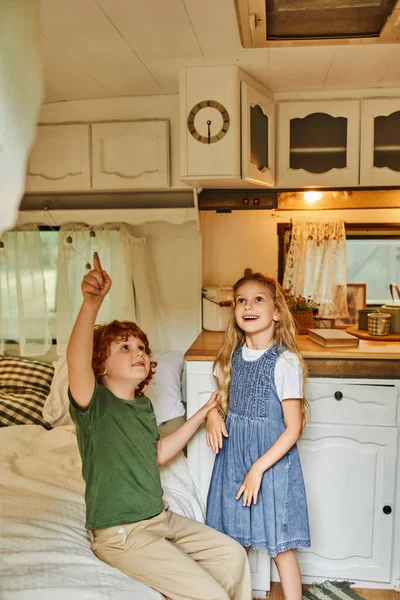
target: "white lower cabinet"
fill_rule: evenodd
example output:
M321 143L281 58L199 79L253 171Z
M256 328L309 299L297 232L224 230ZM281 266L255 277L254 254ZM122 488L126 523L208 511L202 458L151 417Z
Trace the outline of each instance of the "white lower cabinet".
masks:
M397 428L318 425L310 424L304 431L299 447L306 486L312 544L311 548L297 551L302 574L307 576L380 582L390 582L393 544Z
M310 403L311 417L299 443L299 448L306 486L312 544L311 548L297 551L302 575L308 577L347 579L389 585L392 579L392 573L396 507L396 483L398 428L396 420L399 398L399 384L390 380L374 380L309 378L306 394Z
M323 579L341 579L354 581L361 587L395 587L399 577L400 541L398 441L400 381L384 380L309 378L306 392L311 406L311 417L298 445L304 474L309 512L312 548L298 550L297 554L304 582L309 583ZM187 408L189 417L207 401L215 387L211 361L187 361L185 365L187 386ZM205 432L202 428L188 445L189 468L204 501L206 501L214 457L205 440ZM270 589L270 579L279 580L275 567L270 572L270 562L266 552L252 552L250 558L254 590L264 592Z

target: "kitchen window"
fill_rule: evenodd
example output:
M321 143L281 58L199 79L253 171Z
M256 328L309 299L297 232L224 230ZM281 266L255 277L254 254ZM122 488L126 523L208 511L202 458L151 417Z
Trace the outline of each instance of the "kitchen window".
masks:
M349 223L345 225L346 231L346 255L347 283L365 283L367 292L367 306L378 306L392 301L389 292L389 283L400 283L400 224L357 224ZM291 236L291 223L278 224L279 253L278 270L278 280L282 282Z

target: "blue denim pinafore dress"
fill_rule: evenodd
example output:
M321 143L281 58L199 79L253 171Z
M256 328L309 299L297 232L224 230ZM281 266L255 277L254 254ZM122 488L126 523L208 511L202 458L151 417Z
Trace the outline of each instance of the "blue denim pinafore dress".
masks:
M287 454L264 473L256 505L243 507L242 498L236 501L235 497L247 473L256 460L268 450L285 430L282 408L275 386L274 374L278 353L275 343L256 361L245 361L242 356L242 348L236 349L232 358L229 412L225 421L230 438L224 438L223 447L216 456L207 501L207 524L237 540L241 545L255 549L266 548L271 557L289 549L310 546L310 540L306 497L302 471L297 446L293 446Z

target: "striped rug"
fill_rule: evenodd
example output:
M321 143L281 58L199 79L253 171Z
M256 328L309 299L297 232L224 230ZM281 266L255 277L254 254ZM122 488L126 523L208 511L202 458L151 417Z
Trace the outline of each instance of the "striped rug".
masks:
M352 582L325 581L325 582L319 584L315 584L310 588L303 591L303 600L365 600L350 588Z

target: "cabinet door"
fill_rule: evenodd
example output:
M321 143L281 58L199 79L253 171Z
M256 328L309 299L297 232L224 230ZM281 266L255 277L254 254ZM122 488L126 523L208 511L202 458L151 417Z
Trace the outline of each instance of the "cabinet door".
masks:
M185 364L186 374L186 383L187 417L191 416L207 401L216 387L212 372L212 362L202 362L190 361ZM187 456L189 469L199 491L205 506L206 505L208 490L215 456L206 443L204 427L189 441ZM266 551L260 550L256 552L251 551L249 555L251 570L253 591L262 592L263 596L270 587L270 560Z
M278 187L325 186L355 186L359 184L359 122L360 106L359 101L316 101L312 102L283 102L279 104L278 113Z
M273 186L275 182L275 161L274 157L275 147L275 128L274 105L271 100L243 81L241 85L242 111L241 129L242 133L242 179L249 183L269 186Z
M186 184L198 187L234 187L240 178L240 72L237 66L211 66L209 67L185 67L180 70L181 161L181 178ZM213 143L207 143L208 131L213 138L225 126L224 119L228 119L228 129L225 135ZM190 115L197 111L192 125L190 125ZM218 103L219 111L211 105ZM223 107L225 117L220 113Z
M399 99L369 100L362 101L361 126L361 148L360 183L365 186L390 185L400 185L400 97Z
M26 182L26 192L72 191L89 190L91 186L89 150L89 125L38 125L36 139L29 158Z
M168 121L144 121L105 123L92 124L93 189L141 189L164 188L169 186L169 156Z
M305 430L299 445L307 493L312 548L297 551L302 575L378 582L390 582L394 525L393 510L395 486L397 427L366 427L322 425L309 425Z

